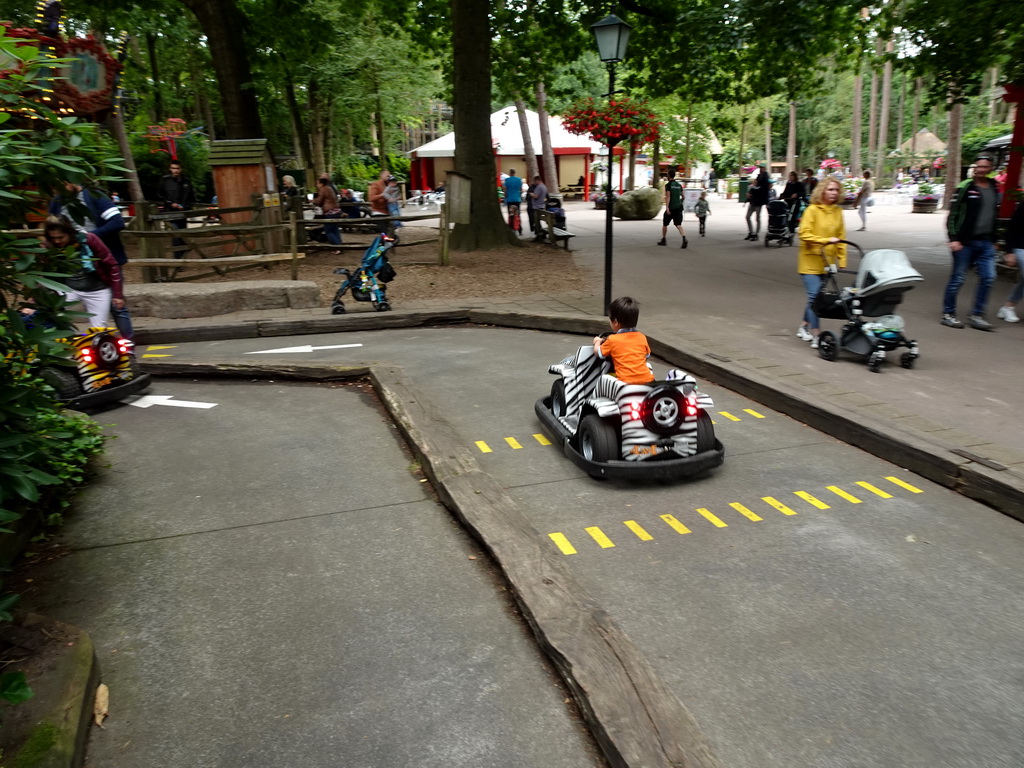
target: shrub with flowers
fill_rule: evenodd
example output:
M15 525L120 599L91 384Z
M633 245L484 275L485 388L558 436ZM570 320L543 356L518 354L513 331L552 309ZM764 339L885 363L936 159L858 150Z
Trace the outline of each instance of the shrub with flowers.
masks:
M924 201L937 200L938 198L936 194L935 186L926 182L918 184L917 190L913 198L914 201Z
M578 135L590 135L595 141L612 145L625 141L637 146L656 141L661 124L653 112L648 109L645 102L636 101L626 97L611 99L606 103L587 98L577 102L568 109L562 120L563 126L571 133Z
M749 176L755 174L758 170L758 166L754 164L740 167L740 174L745 176Z
M940 170L945 167L946 163L946 158L941 156L936 158L935 158L932 164L933 169Z
M835 158L827 158L820 163L820 168L830 172L839 170L843 167L841 162Z
M861 179L847 178L841 182L843 193L843 204L847 205L851 205L856 199L863 182Z

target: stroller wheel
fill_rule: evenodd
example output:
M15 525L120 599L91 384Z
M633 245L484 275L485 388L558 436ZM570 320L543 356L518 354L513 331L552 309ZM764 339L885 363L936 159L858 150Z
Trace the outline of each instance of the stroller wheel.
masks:
M908 369L912 369L914 366L916 360L916 356L909 352L903 353L900 358L900 363L903 368Z
M331 305L331 314L336 315L345 314L346 310L343 304L339 303Z
M837 357L838 349L836 338L832 332L828 331L822 331L818 337L818 352L821 359L828 361L835 361Z
M769 235L765 235L764 242L765 248L769 247L770 243Z
M387 301L380 301L376 307L377 311L382 312L391 310L391 304Z

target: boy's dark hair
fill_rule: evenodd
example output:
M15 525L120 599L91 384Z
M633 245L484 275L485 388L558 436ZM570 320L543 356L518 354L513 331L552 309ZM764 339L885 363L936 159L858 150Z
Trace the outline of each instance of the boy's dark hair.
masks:
M640 306L639 302L631 297L624 296L616 299L610 304L608 309L609 319L614 320L620 324L623 328L631 328L635 327L638 321Z

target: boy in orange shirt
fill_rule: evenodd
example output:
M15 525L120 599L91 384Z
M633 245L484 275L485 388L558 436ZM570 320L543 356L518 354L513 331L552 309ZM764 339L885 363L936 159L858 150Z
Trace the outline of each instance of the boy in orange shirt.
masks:
M600 359L610 359L614 369L613 376L628 384L648 384L656 379L646 363L651 353L646 337L635 328L639 314L639 302L630 297L621 297L614 300L609 307L609 322L613 333L605 339L599 336L594 338L594 352Z

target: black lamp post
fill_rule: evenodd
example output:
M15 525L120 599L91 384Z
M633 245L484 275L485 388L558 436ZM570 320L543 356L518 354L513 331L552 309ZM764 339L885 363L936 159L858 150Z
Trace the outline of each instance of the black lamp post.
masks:
M589 28L594 32L601 61L607 63L609 75L609 98L613 98L615 91L615 64L625 57L631 26L611 14ZM618 140L608 140L608 180L606 204L605 261L604 294L604 311L606 315L612 299L611 294L612 268L613 261L612 252L613 201L611 164L613 157L613 149Z

